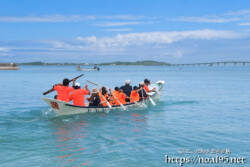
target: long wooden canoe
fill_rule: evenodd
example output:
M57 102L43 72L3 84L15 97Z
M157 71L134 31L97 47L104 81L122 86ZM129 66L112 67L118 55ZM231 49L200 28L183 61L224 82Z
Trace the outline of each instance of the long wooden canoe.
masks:
M50 98L42 97L42 98L56 114L61 115L65 115L80 114L84 113L101 112L106 112L112 110L116 110L121 109L123 108L119 105L112 106L112 109L111 109L107 106L99 106L95 107L91 106L92 107L86 106L79 106L73 105L67 102L62 101ZM149 94L152 99L155 100L159 99L164 85L165 81L159 81L149 86L150 89L155 88L158 90L158 94L157 92L150 92ZM143 106L144 103L149 104L150 102L150 100L148 99L143 100L145 101L139 101L138 104L132 103L124 104L124 105L127 109L130 108L137 108L141 106Z

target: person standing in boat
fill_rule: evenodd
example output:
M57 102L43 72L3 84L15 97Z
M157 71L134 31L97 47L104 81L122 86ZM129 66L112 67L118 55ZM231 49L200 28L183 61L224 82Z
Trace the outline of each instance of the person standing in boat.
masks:
M71 81L67 78L66 77L63 81L63 83L60 83L58 84L53 87L54 90L57 91L57 95L56 99L59 100L67 102L69 102L69 99L70 93L74 91L74 88L73 87L69 87L69 82ZM76 79L73 79L73 85L71 86L75 86L75 83Z
M85 106L85 95L89 95L90 93L89 88L88 90L88 85L85 85L85 89L81 89L80 83L76 83L74 89L75 87L75 91L70 95L69 100L70 101L74 100L73 101L73 105L81 106Z
M154 88L150 90L148 86L149 85L151 84L150 80L147 79L147 77L144 81L144 88L147 93L152 92L154 92L156 88Z
M130 97L131 92L132 90L132 86L130 84L130 80L126 80L125 83L125 85L123 86L121 86L121 88L126 95L126 96ZM126 102L130 102L130 99L128 98L127 97Z
M93 88L92 94L91 95L89 99L89 106L101 106L102 105L101 102L99 95L99 93L98 88Z
M140 99L144 99L148 97L148 95L144 88L144 82L140 82L139 87L138 94L139 92Z

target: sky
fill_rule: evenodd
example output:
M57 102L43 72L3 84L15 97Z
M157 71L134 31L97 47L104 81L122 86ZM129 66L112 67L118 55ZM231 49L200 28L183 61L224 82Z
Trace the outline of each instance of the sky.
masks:
M96 63L118 61L136 61L147 60L162 61L170 63L190 63L224 61L250 61L250 0L93 0L89 1L85 0L4 0L0 0L0 62L29 62L40 61L49 63L52 62L67 62Z

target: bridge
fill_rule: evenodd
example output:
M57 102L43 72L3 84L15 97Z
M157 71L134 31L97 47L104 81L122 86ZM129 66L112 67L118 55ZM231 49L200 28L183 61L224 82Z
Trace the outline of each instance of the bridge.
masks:
M201 63L197 63L181 64L171 64L171 66L202 66L200 65L208 66L212 66L216 65L219 66L221 64L225 66L228 64L233 64L235 66L238 64L243 64L241 65L245 66L245 64L250 64L250 62L240 61L226 61L222 62L215 62Z

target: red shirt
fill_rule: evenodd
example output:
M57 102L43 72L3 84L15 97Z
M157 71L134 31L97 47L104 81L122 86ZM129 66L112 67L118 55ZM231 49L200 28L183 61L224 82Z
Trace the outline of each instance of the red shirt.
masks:
M55 85L53 89L57 91L57 100L66 101L64 102L69 102L69 97L70 93L74 91L75 90L71 87L63 86L59 85Z
M85 106L85 95L88 95L89 93L90 92L84 89L78 89L76 90L70 95L69 99L70 101L73 100L73 105L81 106Z
M144 88L147 94L149 91L149 89L147 85L144 85Z

